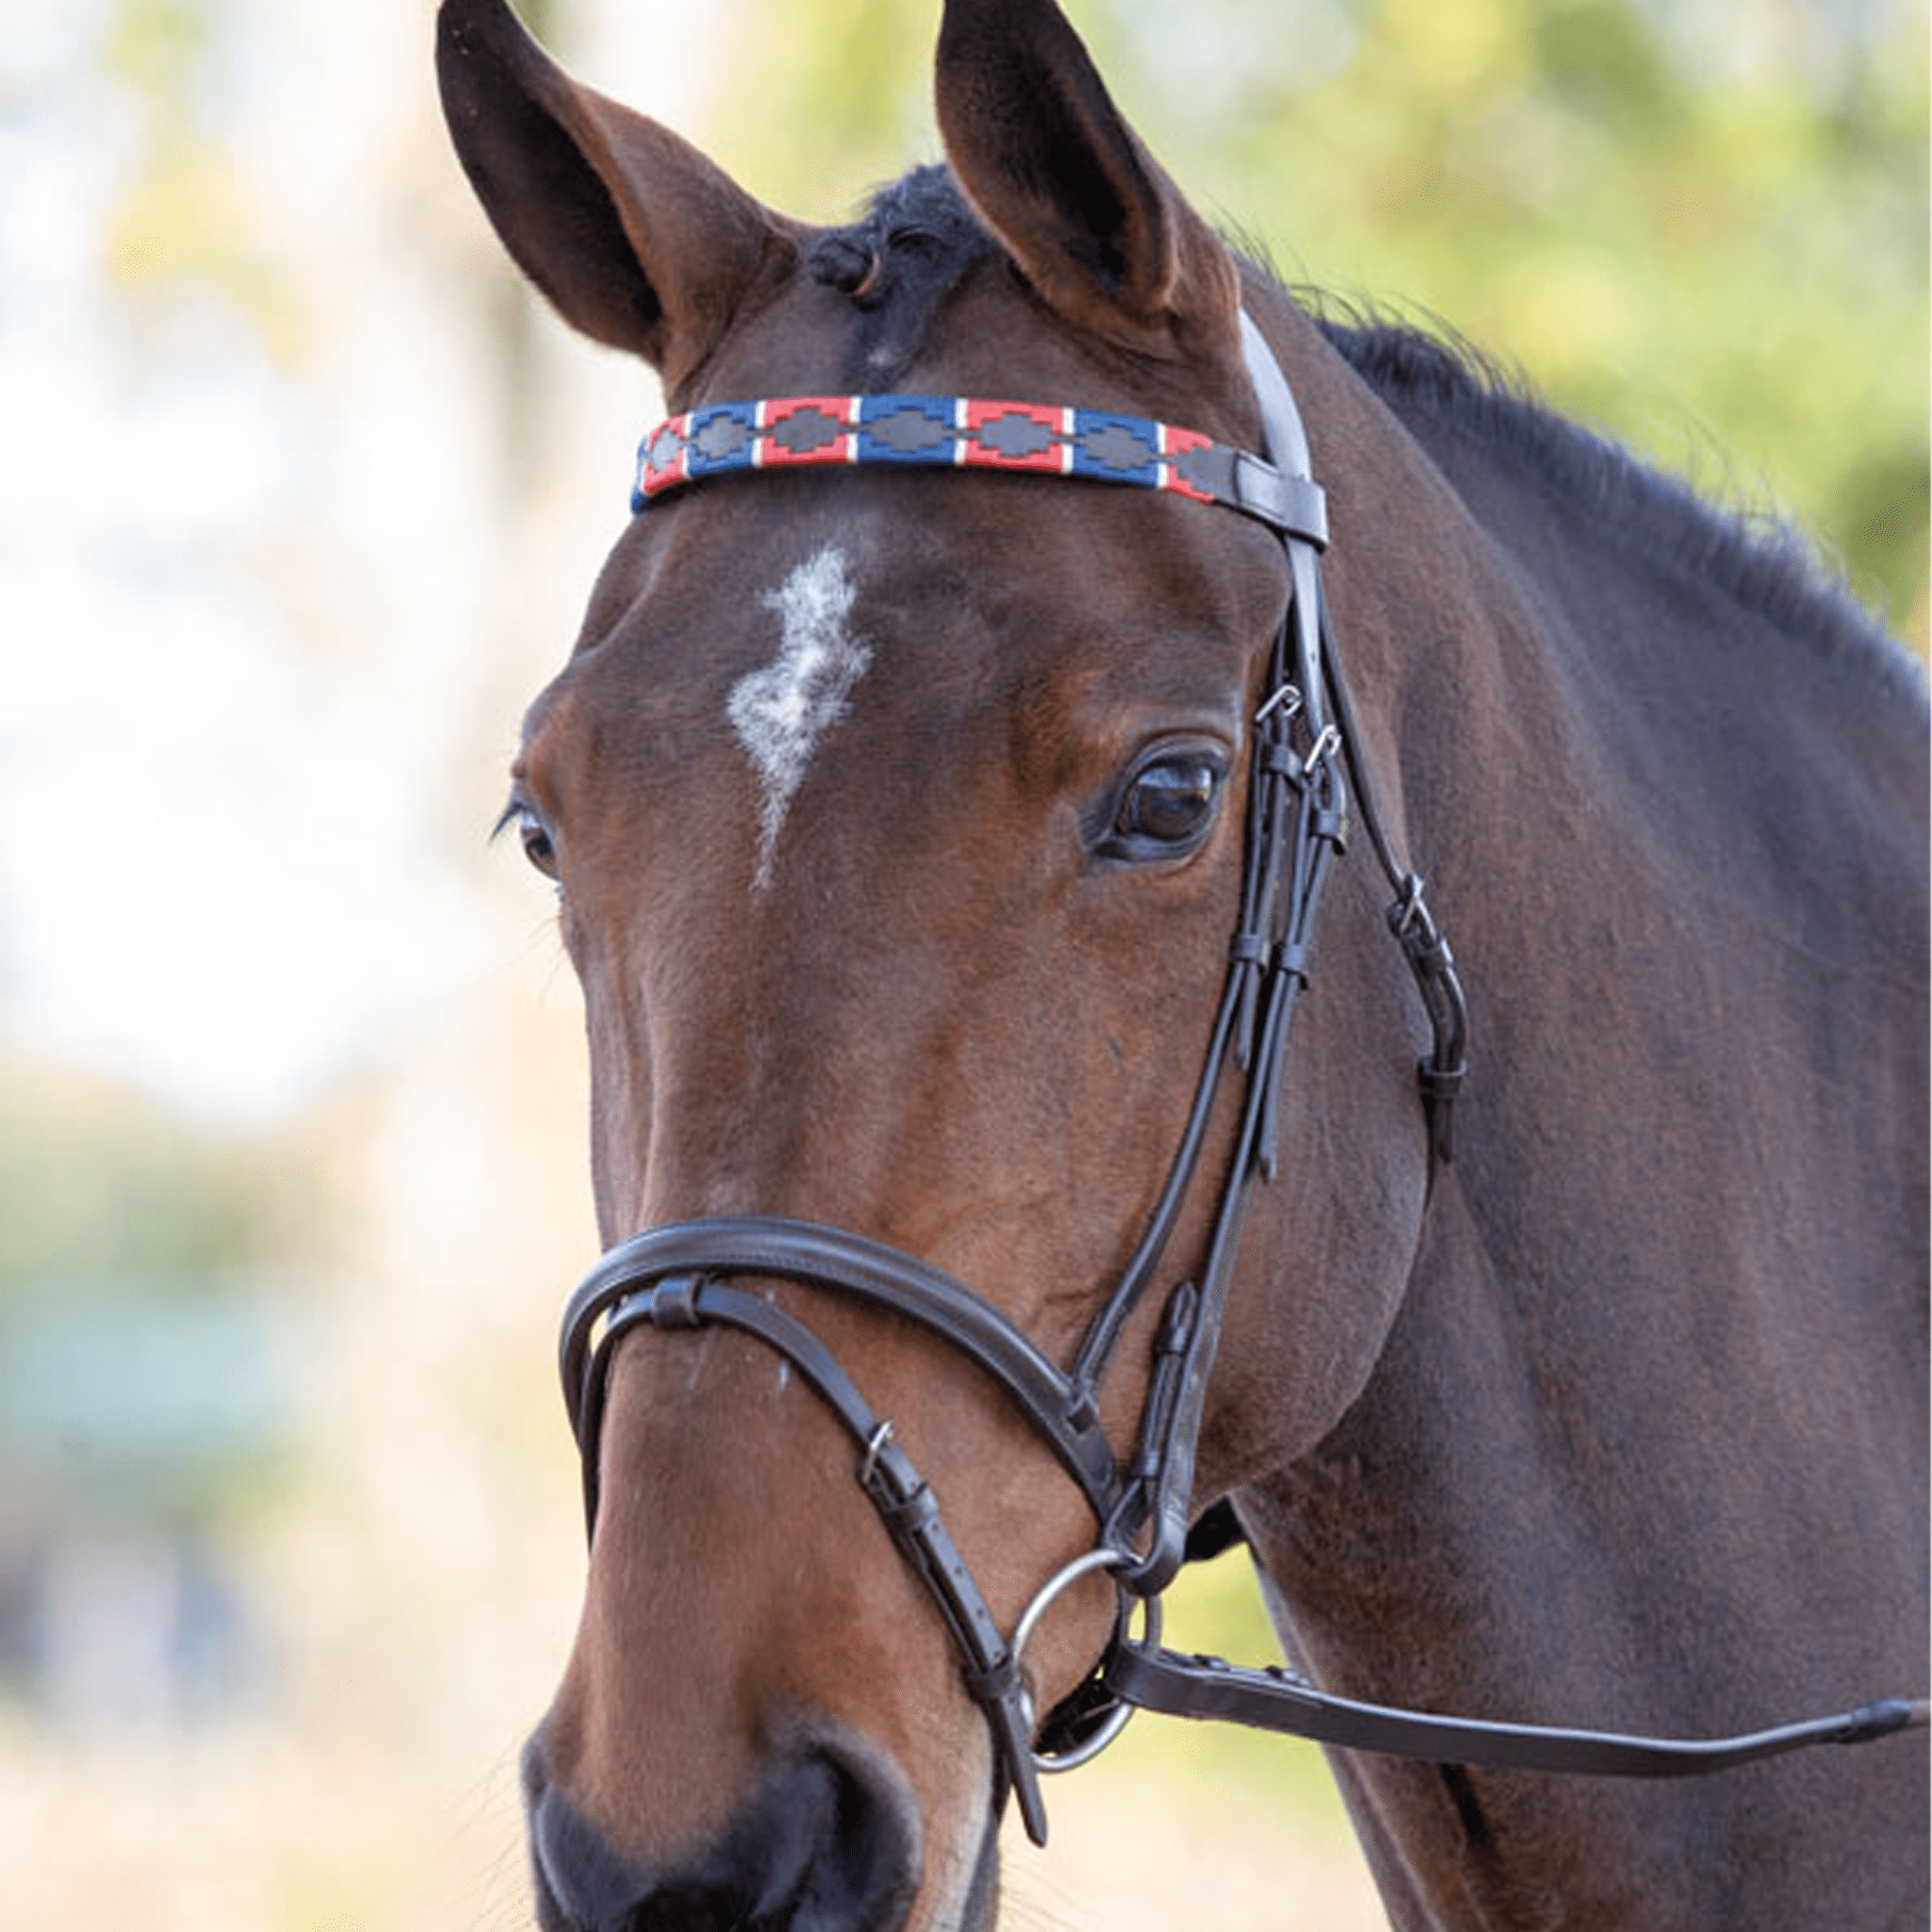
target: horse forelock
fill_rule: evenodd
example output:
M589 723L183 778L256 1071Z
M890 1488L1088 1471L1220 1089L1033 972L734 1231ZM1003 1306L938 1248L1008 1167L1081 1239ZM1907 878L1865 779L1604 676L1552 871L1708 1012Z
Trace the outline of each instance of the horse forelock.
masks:
M858 222L823 233L808 253L806 266L814 279L849 296L859 317L859 359L869 381L884 381L912 359L924 341L937 308L970 269L998 251L998 244L980 224L947 166L929 163L875 191Z

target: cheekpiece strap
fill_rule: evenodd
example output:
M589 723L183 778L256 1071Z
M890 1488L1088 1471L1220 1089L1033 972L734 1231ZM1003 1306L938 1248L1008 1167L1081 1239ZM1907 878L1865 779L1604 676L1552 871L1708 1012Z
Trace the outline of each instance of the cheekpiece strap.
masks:
M1236 509L1288 536L1323 547L1328 541L1324 496L1312 480L1189 429L1117 412L1063 406L908 394L729 401L703 406L661 423L640 445L631 509L639 513L658 497L697 483L741 472L870 464L956 468L1071 477L1163 492Z

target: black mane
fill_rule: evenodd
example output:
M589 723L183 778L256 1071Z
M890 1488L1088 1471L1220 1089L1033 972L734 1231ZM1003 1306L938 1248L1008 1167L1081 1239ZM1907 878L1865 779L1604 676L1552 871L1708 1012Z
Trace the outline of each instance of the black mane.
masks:
M1685 483L1547 408L1513 376L1474 348L1408 326L1373 320L1345 322L1320 314L1322 332L1378 395L1405 421L1422 416L1503 456L1560 495L1588 504L1602 522L1727 592L1742 607L1811 640L1828 653L1868 662L1883 682L1924 704L1924 685L1916 666L1845 587L1826 576L1807 539L1780 520L1717 508Z
M1804 537L1777 520L1715 508L1689 486L1547 408L1521 381L1465 343L1371 316L1338 319L1337 304L1306 290L1298 292L1330 342L1401 419L1428 418L1531 474L1554 491L1589 505L1599 520L1727 592L1741 605L1848 661L1868 663L1881 684L1923 706L1925 689L1918 668L1842 584L1829 578ZM859 221L822 235L808 260L817 279L850 295L863 317L856 371L874 387L916 354L940 301L975 263L996 249L946 166L926 164L874 192ZM1258 250L1237 241L1238 252L1277 287L1286 287Z

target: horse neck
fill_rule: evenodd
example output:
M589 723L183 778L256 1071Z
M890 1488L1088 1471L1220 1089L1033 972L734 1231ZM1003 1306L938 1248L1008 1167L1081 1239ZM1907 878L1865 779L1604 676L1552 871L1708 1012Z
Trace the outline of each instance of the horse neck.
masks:
M1507 550L1423 475L1417 499L1439 525L1427 629L1345 590L1337 617L1370 641L1357 698L1471 991L1473 1068L1455 1165L1436 1176L1396 1320L1362 1392L1328 1438L1242 1501L1291 1646L1324 1683L1357 1695L1484 1716L1691 1734L1743 1730L1917 1681L1924 1654L1923 954L1915 861L1888 880L1917 832L1894 833L1870 776L1826 770L1747 689L1693 690L1742 649L1791 651L1788 640L1663 630L1671 587L1626 565L1626 608L1601 556L1554 555L1541 583ZM1355 1760L1341 1776L1400 1924L1555 1924L1533 1902L1561 1897L1574 1924L1820 1923L1863 1899L1879 1924L1924 1877L1866 1856L1874 1840L1917 1844L1924 1767L1805 1762L1687 1787L1630 1789ZM1839 862L1816 904L1737 867L1763 859L1764 775L1716 771L1697 731L1731 731L1832 795L1794 816L1863 828L1869 850ZM1623 625L1641 628L1647 658L1634 659ZM1505 476L1484 511L1511 508Z

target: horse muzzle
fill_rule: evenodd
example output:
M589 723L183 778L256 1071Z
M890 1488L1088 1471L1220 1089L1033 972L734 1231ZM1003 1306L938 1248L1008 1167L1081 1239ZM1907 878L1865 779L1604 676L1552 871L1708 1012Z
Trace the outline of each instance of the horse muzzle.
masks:
M551 1774L540 1732L524 1752L523 1774L539 1924L548 1932L906 1932L920 1886L922 1836L917 1807L903 1777L883 1755L830 1724L802 1731L772 1753L754 1790L712 1840L651 1859L616 1846ZM965 1932L984 1915L957 1921Z

